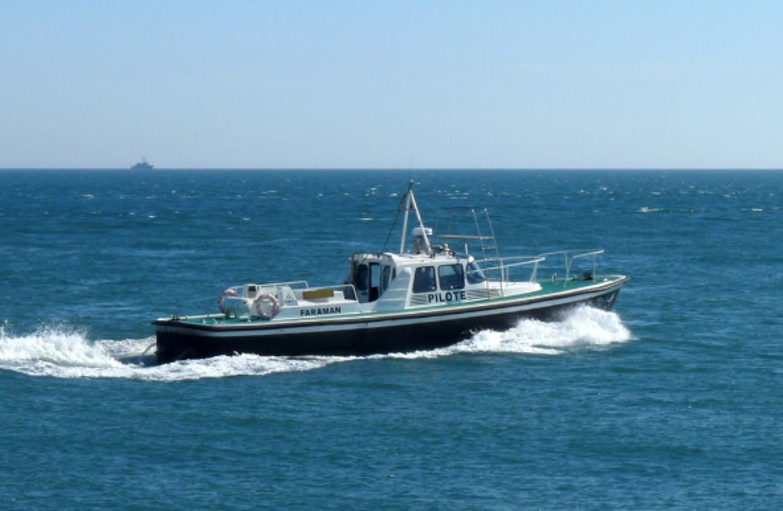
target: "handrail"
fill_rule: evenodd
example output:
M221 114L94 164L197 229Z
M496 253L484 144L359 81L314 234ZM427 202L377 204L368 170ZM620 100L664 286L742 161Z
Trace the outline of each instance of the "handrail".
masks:
M567 265L566 278L567 280L570 276L571 267L573 263L576 259L585 258L593 255L593 270L592 274L595 275L596 269L597 260L597 256L604 252L600 250L594 252L581 254L571 257Z
M530 281L535 281L537 275L538 263L544 261L545 257L531 256L511 256L513 257L501 258L499 260L501 264L496 266L485 268L485 271L492 271L499 270L501 274L501 283L509 281L509 271L511 268L530 265L534 265L535 266L532 272ZM508 261L518 260L519 259L525 259L521 261L507 264Z
M544 257L552 255L568 254L570 253L579 252L583 254L591 255L595 254L596 255L604 253L603 249L592 248L590 249L572 249L550 252L538 254L538 256L544 256Z
M518 256L506 257L495 259L501 263L494 266L483 268L483 272L496 271L501 271L501 283L508 282L509 276L509 269L515 267L529 265L535 265L531 275L530 282L537 280L538 264L546 260L548 256L564 255L564 261L566 274L564 284L571 278L571 271L575 260L586 258L593 257L593 274L596 274L597 261L597 257L605 252L603 249L570 249L545 253L534 256ZM485 264L493 259L483 258L474 261L479 264Z
M302 280L298 281L294 281L274 283L254 284L256 283L244 284L230 287L229 289L234 290L240 296L245 296L245 291L247 288L247 286L256 286L256 288L270 288L282 286L286 286L291 287L299 285L303 285L305 289L309 289L309 285L307 281Z
M476 241L483 240L491 240L495 239L494 236L465 235L453 234L446 234L442 235L433 235L432 238L445 239L456 239Z
M323 286L319 286L311 288L307 281L302 280L300 281L293 281L276 283L254 284L247 284L230 287L237 292L241 291L238 296L245 296L245 290L248 285L254 285L258 288L269 288L282 286L286 286L290 287L298 285L304 285L303 289L310 291L325 289L344 290L348 287L351 291L353 296L353 300L358 301L358 294L354 285L349 283Z
M531 261L536 260L545 260L546 258L542 255L536 255L532 256L511 256L499 258L504 261L521 260L523 259Z
M505 263L505 261L516 259L526 258L527 260L509 264L501 264L496 266L485 268L485 271L490 270L494 270L503 269L526 265L537 263L546 260L542 257L539 258L535 257L528 258L524 256L519 257L501 258L501 262Z
M604 253L604 249L571 249L569 250L565 250L541 254L542 256L559 255L563 254L565 264L566 274L564 284L570 279L571 268L575 260L593 256L593 275L595 275L597 266L597 256ZM568 255L576 253L576 255L570 256Z
M251 284L260 287L271 287L286 286L291 287L299 285L304 285L304 289L309 289L309 285L307 281L303 280L293 281L273 283L255 284ZM241 287L243 286L238 286Z

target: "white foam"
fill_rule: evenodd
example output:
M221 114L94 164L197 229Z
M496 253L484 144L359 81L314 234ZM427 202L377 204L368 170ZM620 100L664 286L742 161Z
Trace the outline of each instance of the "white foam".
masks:
M404 359L429 359L463 354L482 353L513 353L537 355L560 355L579 350L601 349L633 338L616 313L583 307L573 310L563 321L546 323L534 320L523 320L514 328L504 332L482 331L465 341L453 346L434 350L365 357L268 357L253 355L223 356L202 360L185 360L162 365L145 366L142 362L145 352L154 353L154 338L90 341L85 332L61 327L44 327L29 335L16 336L6 333L8 327L0 327L0 369L11 370L33 376L43 376L63 378L117 378L164 382L240 376L260 376L283 372L307 371L321 368L331 364L357 360Z
M6 333L7 325L3 325L0 329L0 363L4 366L8 364L17 364L31 361L61 365L96 367L119 364L117 360L113 358L104 350L85 341L85 334L77 330L71 330L60 327L41 327L32 334L20 336L13 336Z
M165 382L250 375L263 375L281 372L303 371L320 368L332 363L349 360L344 357L264 357L252 355L225 356L202 360L186 360L163 365L144 366L142 357L154 343L154 337L139 339L90 341L85 332L61 327L41 327L32 334L17 336L7 333L7 326L0 326L0 369L11 370L33 376L45 376L63 378L118 378ZM153 348L148 352L155 354Z
M506 331L497 331L487 330L478 332L471 338L453 346L424 352L394 354L389 356L399 358L431 358L464 353L511 353L545 355L560 355L579 350L598 349L614 344L627 342L633 338L630 331L625 327L617 314L588 307L580 307L570 312L561 322L546 322L530 319L520 321L516 327Z

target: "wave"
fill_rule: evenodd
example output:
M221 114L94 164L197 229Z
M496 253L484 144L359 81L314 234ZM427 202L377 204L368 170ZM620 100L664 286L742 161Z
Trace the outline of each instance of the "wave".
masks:
M562 355L576 351L601 349L614 344L623 343L632 340L631 332L624 326L620 318L616 313L584 306L572 310L562 321L546 322L531 319L521 320L516 327L506 331L497 331L487 330L478 332L469 339L449 347L413 353L400 353L370 357L371 358L433 358L458 354L485 353L499 353L545 355Z
M539 355L561 355L576 351L600 349L632 339L630 331L625 327L617 314L580 306L559 322L543 322L535 320L521 320L515 328L505 331L480 331L467 340L452 346L434 350L363 357L314 356L306 357L273 357L252 355L222 356L201 360L185 360L162 365L149 365L150 360L154 360L154 338L90 341L86 332L62 327L42 327L28 335L16 336L7 331L8 325L0 327L0 370L9 370L32 376L41 376L61 378L116 378L160 382L168 382L240 376L262 376L277 373L315 370L332 364L361 360L402 359L430 359L464 354L487 353L509 353Z

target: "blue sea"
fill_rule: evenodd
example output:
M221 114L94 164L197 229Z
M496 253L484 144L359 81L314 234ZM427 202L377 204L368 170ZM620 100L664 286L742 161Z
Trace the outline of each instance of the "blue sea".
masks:
M478 509L780 509L783 490L783 171L388 171L0 170L0 509L11 510ZM410 178L426 223L449 205L480 205L489 208L502 254L532 255L567 248L604 248L598 271L631 276L612 313L581 307L556 324L525 320L507 332L482 331L459 345L434 351L367 357L264 357L245 355L151 366L143 363L154 351L153 318L215 312L221 290L237 284L302 279L313 285L341 282L350 253L383 248Z

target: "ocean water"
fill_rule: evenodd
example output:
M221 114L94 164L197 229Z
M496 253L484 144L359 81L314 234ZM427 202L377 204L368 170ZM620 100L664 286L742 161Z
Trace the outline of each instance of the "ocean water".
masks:
M148 171L0 171L0 510L135 509L778 509L783 497L783 172L729 171ZM142 364L154 350L152 318L215 311L220 292L231 284L296 279L327 285L341 280L351 252L383 247L409 179L417 181L417 199L428 224L442 207L469 204L489 207L502 253L528 255L566 248L604 248L600 270L632 276L612 313L580 308L558 323L523 321L510 332L480 332L460 345L434 351L369 357L225 357L152 366Z

